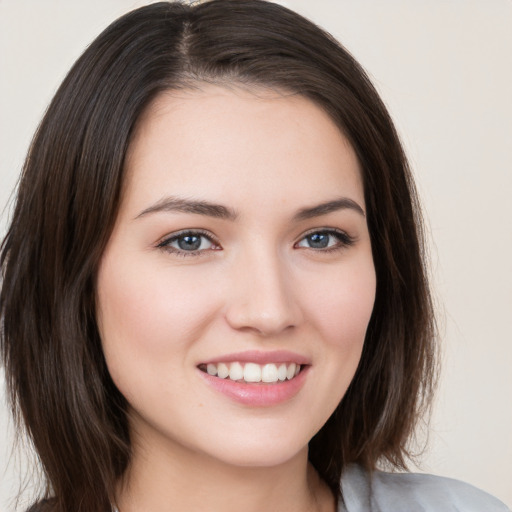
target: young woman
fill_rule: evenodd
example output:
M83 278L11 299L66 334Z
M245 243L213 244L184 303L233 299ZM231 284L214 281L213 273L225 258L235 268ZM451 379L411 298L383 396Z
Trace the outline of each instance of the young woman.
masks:
M506 510L497 500L461 482L427 476L379 472L378 465L405 468L409 441L418 418L428 410L435 376L434 321L422 253L421 220L411 176L392 122L363 70L341 46L311 23L283 7L258 0L216 0L195 6L161 2L131 12L108 27L77 61L54 98L36 134L23 171L12 222L2 247L2 352L13 409L32 439L47 480L47 496L30 510L55 512L98 511L291 510L295 511Z

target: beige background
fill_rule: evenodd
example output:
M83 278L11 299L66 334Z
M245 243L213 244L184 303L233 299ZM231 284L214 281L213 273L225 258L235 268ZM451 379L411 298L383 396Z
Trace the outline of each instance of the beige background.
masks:
M423 459L421 470L463 479L496 495L512 507L512 199L512 0L389 0L385 2L362 0L290 0L282 3L313 19L337 37L367 69L389 107L408 150L425 205L431 238L432 270L442 329L443 375L430 436L430 447ZM47 104L66 71L88 43L114 18L145 2L126 0L0 0L0 210L7 204L34 129ZM12 445L12 435L3 398L3 381L0 375L0 511L10 511L19 480L16 463L7 464ZM0 234L5 234L9 208L1 215Z

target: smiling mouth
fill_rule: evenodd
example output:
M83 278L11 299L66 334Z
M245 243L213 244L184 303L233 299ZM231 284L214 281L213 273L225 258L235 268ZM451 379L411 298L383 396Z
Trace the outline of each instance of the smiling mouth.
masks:
M201 364L197 367L205 373L218 378L244 383L256 383L277 384L285 381L294 379L301 371L306 366L295 363L282 363L278 364L270 363L260 365L260 364L249 362L244 363L234 362Z

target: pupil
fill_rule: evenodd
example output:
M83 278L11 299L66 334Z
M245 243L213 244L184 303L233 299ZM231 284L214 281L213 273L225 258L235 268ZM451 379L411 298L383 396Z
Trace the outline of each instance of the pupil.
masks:
M186 235L178 239L178 246L183 250L196 250L200 248L201 242L201 237L194 235Z
M328 245L329 237L330 236L324 233L317 233L310 235L307 237L310 245L310 247L317 248L326 248Z

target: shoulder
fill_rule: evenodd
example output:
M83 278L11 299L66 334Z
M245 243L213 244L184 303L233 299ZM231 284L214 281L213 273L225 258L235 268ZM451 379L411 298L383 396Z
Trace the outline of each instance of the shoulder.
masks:
M490 495L466 483L453 479L424 474L406 473L390 473L379 471L368 473L359 466L351 464L345 471L341 480L343 497L347 512L409 512L413 510L428 512L511 512L504 504Z

